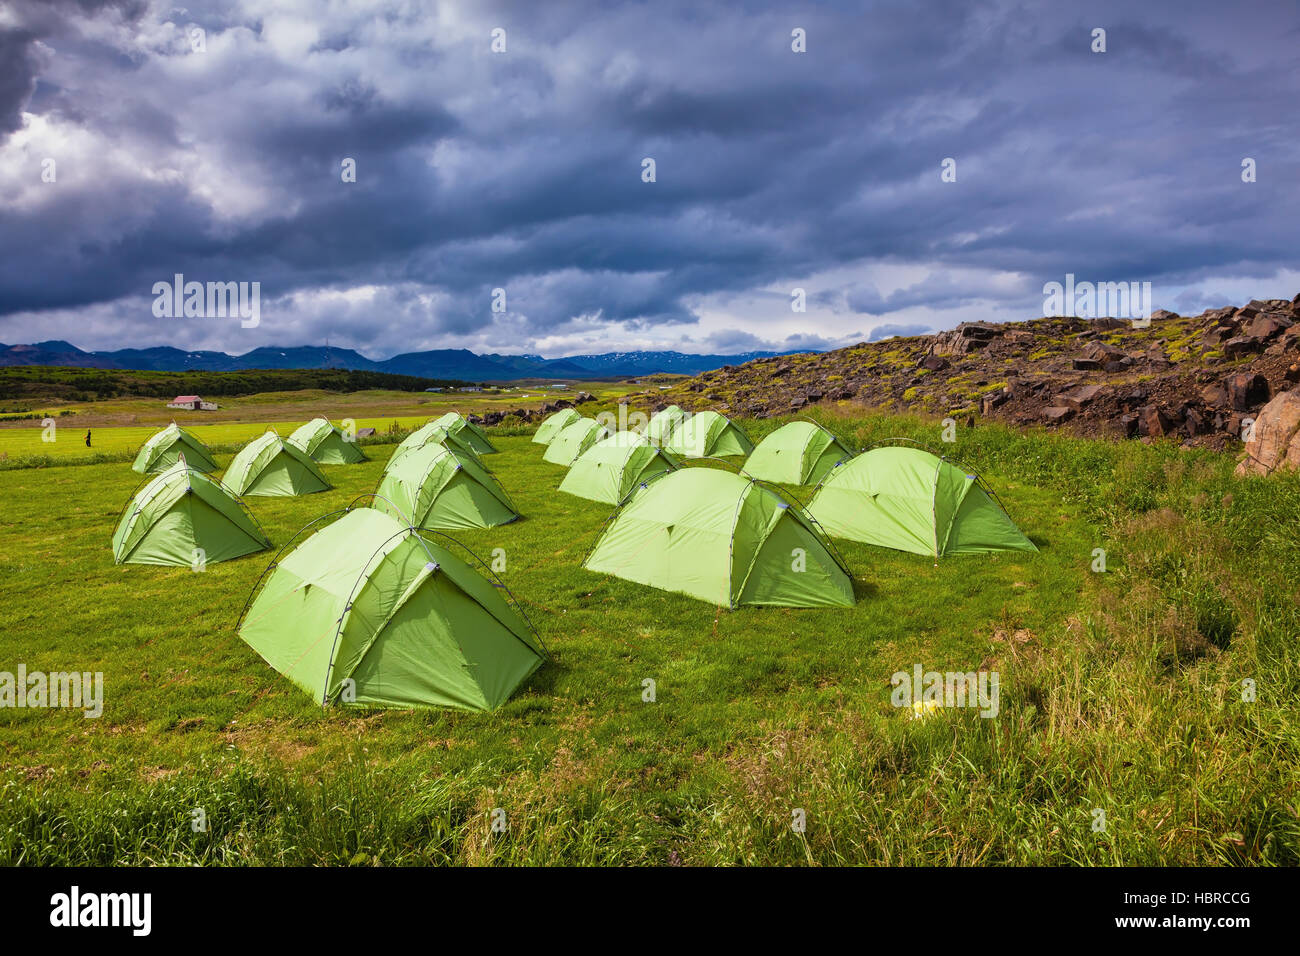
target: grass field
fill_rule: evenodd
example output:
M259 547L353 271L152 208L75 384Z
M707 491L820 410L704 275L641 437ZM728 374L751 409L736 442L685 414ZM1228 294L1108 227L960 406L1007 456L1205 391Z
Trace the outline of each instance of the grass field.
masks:
M39 407L55 418L54 441L48 441L40 420L0 422L0 465L54 464L69 459L91 459L132 454L159 428L174 420L209 445L244 444L271 426L286 436L308 419L323 415L337 422L350 417L358 429L370 427L383 431L394 425L405 430L452 410L479 415L492 410L534 409L560 398L571 398L579 391L587 391L603 401L610 401L637 388L626 383L580 383L566 390L521 387L504 393L430 394L380 390L341 394L315 390L267 393L221 398L218 410L205 412L169 409L158 398L123 398L83 403L63 403ZM93 445L85 446L84 435L89 428Z
M98 720L70 711L0 710L0 863L410 864L423 863L762 864L1187 864L1300 862L1300 674L1295 643L1300 631L1300 477L1235 481L1229 456L979 426L945 448L989 481L1041 552L934 560L841 542L859 598L852 610L721 609L580 569L609 509L555 492L562 475L525 436L493 435L502 452L486 459L526 517L503 528L456 535L473 552L506 551L505 581L524 605L554 657L501 710L491 714L324 711L239 641L234 622L271 553L212 566L205 572L112 564L109 542L119 511L139 479L124 462L0 470L0 594L5 610L3 669L103 671L106 709ZM890 675L919 663L929 670L998 670L1002 708L995 720L952 709L918 721L890 705ZM370 463L324 468L335 489L299 499L248 499L277 548L308 521L373 489L392 446L370 446ZM935 422L841 414L826 421L859 445L896 435L939 444ZM127 429L98 440L131 446L140 436ZM742 422L756 440L781 422ZM506 811L507 833L491 832L495 808ZM1091 571L1095 548L1106 549L1106 573ZM644 679L656 681L656 701L642 701ZM206 815L206 832L190 826L196 809ZM806 814L806 832L791 827L796 810Z

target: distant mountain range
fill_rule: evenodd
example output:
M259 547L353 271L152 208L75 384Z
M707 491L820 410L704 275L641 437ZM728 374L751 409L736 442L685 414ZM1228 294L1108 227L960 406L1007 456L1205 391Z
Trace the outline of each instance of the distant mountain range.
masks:
M86 352L65 341L56 340L24 345L0 345L0 366L30 365L159 371L235 371L255 369L299 369L338 368L471 381L509 381L534 378L561 379L629 378L658 373L695 374L759 358L796 353L753 351L732 355L698 355L669 351L638 351L595 354L549 359L536 355L481 355L464 349L445 349L401 354L379 362L366 358L353 350L329 347L262 347L238 356L216 351L189 352L171 347Z

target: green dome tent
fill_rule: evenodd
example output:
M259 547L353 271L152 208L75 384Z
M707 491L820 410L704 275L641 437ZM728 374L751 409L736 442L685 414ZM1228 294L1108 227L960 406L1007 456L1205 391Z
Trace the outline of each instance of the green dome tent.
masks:
M507 601L499 588L445 548L379 511L365 507L353 509L300 543L292 552L272 563L241 618L239 635L273 667L320 702L370 707L417 708L445 707L476 711L497 708L540 666L547 654L528 623Z
M1037 551L1036 547L1015 525L976 474L920 448L881 445L836 466L824 480L809 503L809 512L829 535L928 556L976 553L1006 550Z
M446 428L448 433L458 438L471 447L474 452L479 455L495 453L498 451L489 440L482 428L470 422L458 412L449 412L430 423Z
M671 452L687 458L739 456L748 455L753 449L753 444L741 429L720 413L711 410L698 413L681 420L673 431L665 446Z
M645 436L633 431L621 431L595 443L575 460L559 487L560 491L599 502L617 504L639 484L662 472L678 468L679 464L672 456L658 448Z
M763 439L754 449L744 464L744 472L757 479L794 485L817 484L837 462L852 457L853 453L840 439L827 429L813 422L795 421L778 428Z
M242 503L217 481L190 467L183 456L175 465L151 479L134 493L122 513L112 539L114 562L193 567L199 551L205 565L231 559L269 548L270 542Z
M309 456L297 447L285 441L274 430L269 430L243 447L233 460L223 476L223 484L239 495L276 496L297 496L329 490L332 486Z
M319 417L301 426L291 434L287 441L297 447L318 463L331 464L354 464L368 460L357 443L346 438L343 432L325 418Z
M492 527L516 520L519 515L504 490L489 473L469 457L460 455L433 441L388 464L376 490L373 507L418 528L437 529L480 528Z
M798 607L853 606L854 598L851 577L805 515L774 492L751 479L721 469L700 466L668 472L635 491L613 515L583 567L731 608L746 604Z
M396 448L390 457L387 467L390 467L404 455L430 443L437 444L471 459L482 468L487 468L467 440L451 433L445 426L430 421L405 438Z
M659 445L664 445L669 439L673 431L686 414L680 407L675 405L670 405L656 413L651 417L644 431L647 438Z
M532 443L547 444L566 426L581 419L582 415L575 408L567 408L556 412L546 418L539 426L532 439Z
M544 461L554 464L569 466L584 452L593 445L611 434L608 429L592 418L581 418L562 429L550 442L543 456Z
M205 444L190 433L173 422L150 437L142 446L133 462L132 469L141 474L158 473L169 469L175 465L182 453L191 468L203 472L217 471L217 466Z

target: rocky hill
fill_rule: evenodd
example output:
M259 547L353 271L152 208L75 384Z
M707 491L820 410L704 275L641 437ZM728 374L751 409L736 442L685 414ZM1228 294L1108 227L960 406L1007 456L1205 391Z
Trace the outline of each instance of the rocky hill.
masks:
M795 414L819 404L1002 420L1019 425L1060 426L1088 434L1175 438L1189 444L1222 447L1242 440L1244 420L1257 414L1272 397L1300 380L1300 297L1291 300L1255 300L1239 308L1219 308L1189 318L1166 311L1156 312L1145 329L1120 319L1044 318L1005 324L968 323L940 334L883 340L818 354L769 357L704 373L668 389L628 397L629 405L656 408L675 403L693 411L711 407L733 416L764 417Z

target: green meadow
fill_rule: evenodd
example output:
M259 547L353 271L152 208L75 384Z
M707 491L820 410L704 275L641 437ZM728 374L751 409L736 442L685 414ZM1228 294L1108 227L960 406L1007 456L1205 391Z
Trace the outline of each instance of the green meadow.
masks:
M92 461L98 458L124 460L128 465L142 444L158 430L158 426L90 427L92 445L84 445L85 428L70 419L56 419L54 441L44 441L40 426L0 429L0 453L9 457L10 461L0 460L0 467L30 467L34 465L55 465L75 460ZM210 447L240 446L271 428L287 438L303 420L242 423L230 422L210 425L179 423ZM372 418L354 419L357 430L370 427L385 431L396 423L400 429L409 430L423 423L428 416L398 416L390 418Z
M574 397L578 391L586 391L609 403L634 389L626 383L584 382L563 390L523 385L498 392L468 393L416 393L381 389L342 393L311 389L216 397L220 408L214 411L170 409L157 397L128 396L73 403L26 401L20 414L38 417L5 423L0 414L0 469L56 465L74 460L81 463L129 460L145 440L172 420L196 435L204 444L233 452L271 427L286 437L307 420L324 415L337 423L349 418L358 430L371 427L382 433L413 428L448 411L480 415L490 411L509 412L521 407L535 409L552 400ZM53 431L43 427L43 415L54 419ZM91 431L91 446L84 445L85 431Z
M65 465L0 430L0 450L44 465L0 469L0 600L4 601L2 671L102 671L105 701L101 718L63 710L0 709L0 862L8 864L655 864L1125 865L1300 864L1300 535L1300 476L1235 480L1231 456L980 424L943 446L936 421L828 413L822 421L859 447L897 436L939 446L986 479L1040 552L933 559L837 541L853 574L858 603L851 609L720 608L581 569L610 509L556 492L563 474L519 428L488 431L502 453L484 457L525 517L505 527L455 535L463 547L485 558L502 548L505 580L537 628L552 658L496 713L366 711L321 707L264 663L234 632L237 616L273 551L194 571L111 563L110 535L139 478L125 459ZM997 670L1001 705L994 719L950 708L919 719L891 704L891 674L924 670ZM305 524L374 490L392 444L371 444L364 465L323 467L335 488L310 497L246 499L278 549ZM215 424L198 436L223 450L264 430L262 422ZM153 428L97 429L96 446L126 456ZM740 422L756 441L782 421Z

